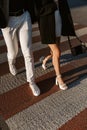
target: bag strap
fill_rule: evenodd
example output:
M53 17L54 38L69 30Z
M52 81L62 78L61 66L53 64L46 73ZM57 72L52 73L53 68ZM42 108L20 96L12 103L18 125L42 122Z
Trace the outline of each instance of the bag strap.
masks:
M86 47L87 50L87 46L85 42L84 42L76 35L77 40L82 44L80 45L84 45L82 46Z
M72 48L72 46L70 36L67 36L70 48Z
M81 40L76 34L75 36L76 38L81 44L82 45L87 48L87 47L86 43ZM66 36L68 37L68 40L70 48L72 48L72 46L70 36Z
M85 42L83 42L77 35L75 36L77 40L81 43L80 45L82 48L83 52L87 52L87 47ZM73 54L73 50L75 52L76 51L72 46L70 36L67 36L70 49L72 54Z

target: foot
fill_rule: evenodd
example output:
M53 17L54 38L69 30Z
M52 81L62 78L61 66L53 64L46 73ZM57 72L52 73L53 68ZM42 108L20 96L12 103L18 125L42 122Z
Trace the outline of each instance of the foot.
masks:
M45 71L47 68L46 64L47 60L43 55L39 60L41 63L42 61L42 67Z
M45 71L47 69L46 62L47 62L47 58L44 58L42 62L42 67Z
M63 81L61 77L61 75L58 75L56 78L56 85L59 85L59 87L61 90L65 90L69 88L68 87Z
M11 74L15 76L17 73L17 71L15 65L11 64L9 64L9 69Z
M29 86L31 89L34 96L39 96L40 94L40 90L36 84L34 83L30 83Z
M47 68L45 64L43 62L42 67L45 71Z

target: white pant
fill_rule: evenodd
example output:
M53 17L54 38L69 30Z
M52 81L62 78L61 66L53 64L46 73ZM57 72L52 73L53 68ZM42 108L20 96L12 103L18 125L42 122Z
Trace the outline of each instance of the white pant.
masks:
M25 62L26 74L28 83L29 82L33 82L34 80L34 68L33 57L31 49L32 49L32 28L31 19L29 14L27 11L25 12L21 15L16 17L14 16L10 16L9 19L8 27L7 27L3 29L2 30L3 35L6 43L7 49L7 53L8 61L13 60L15 59L18 53L18 40L19 40L22 52L24 57Z

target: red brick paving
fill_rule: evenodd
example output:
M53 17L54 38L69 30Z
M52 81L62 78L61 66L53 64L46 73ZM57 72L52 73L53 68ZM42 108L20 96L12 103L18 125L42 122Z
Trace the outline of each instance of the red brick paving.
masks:
M84 110L79 114L69 121L64 125L60 128L57 130L87 130L87 109Z

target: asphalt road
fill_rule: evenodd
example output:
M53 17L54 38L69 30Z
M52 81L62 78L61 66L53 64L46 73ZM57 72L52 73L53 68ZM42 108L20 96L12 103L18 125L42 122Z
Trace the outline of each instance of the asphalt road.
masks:
M87 25L87 0L68 0L69 6L70 6L73 19L73 21L81 24Z
M79 7L82 6L80 7L87 5L87 0L68 0L68 2L71 8Z

